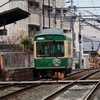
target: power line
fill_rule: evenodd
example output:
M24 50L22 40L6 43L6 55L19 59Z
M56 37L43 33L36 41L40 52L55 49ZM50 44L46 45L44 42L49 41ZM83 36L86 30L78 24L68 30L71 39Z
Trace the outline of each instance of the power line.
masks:
M94 8L94 5L93 0L91 0L91 1ZM95 11L97 15L98 15L98 14L95 8L94 9Z

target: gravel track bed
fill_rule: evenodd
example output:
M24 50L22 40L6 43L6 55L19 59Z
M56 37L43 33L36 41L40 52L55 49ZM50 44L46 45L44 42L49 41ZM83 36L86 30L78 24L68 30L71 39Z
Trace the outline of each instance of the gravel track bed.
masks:
M0 97L8 94L21 89L21 87L11 87L1 90L0 91Z
M97 73L87 79L93 80L100 79L100 72Z
M96 93L96 94L93 99L94 100L100 100L100 91L99 91L97 92Z
M95 71L90 70L89 71L85 71L85 72L78 73L74 75L66 77L65 80L75 80L81 78L81 77L93 72Z
M11 99L9 100L43 100L43 98L44 98L50 94L56 91L65 86L64 84L53 84L51 85L43 85L39 87L29 90L26 92L20 94L15 97L14 97Z
M94 85L87 85L89 86L83 85L76 85L72 87L68 90L62 94L60 95L56 98L53 100L85 100L83 99L85 95L86 97L86 93L87 95L90 90L91 89L92 89Z

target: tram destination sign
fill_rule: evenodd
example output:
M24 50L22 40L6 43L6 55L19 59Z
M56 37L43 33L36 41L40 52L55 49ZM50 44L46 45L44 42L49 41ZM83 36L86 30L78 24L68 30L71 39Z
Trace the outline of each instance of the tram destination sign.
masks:
M0 35L7 35L7 30L5 29L0 29Z

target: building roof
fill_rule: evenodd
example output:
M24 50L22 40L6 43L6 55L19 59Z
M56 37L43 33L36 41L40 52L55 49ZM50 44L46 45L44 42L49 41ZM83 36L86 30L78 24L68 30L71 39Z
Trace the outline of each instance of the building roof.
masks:
M83 49L84 53L92 52L92 43L90 42L83 42ZM93 47L93 51L97 53L100 46L100 42L94 42Z
M1 12L0 15L0 27L4 25L5 25L16 22L16 21L26 18L31 14L29 13L28 12L21 9L17 7L18 8L14 8L6 11L5 12Z
M91 36L83 35L83 49L84 53L92 52L92 45L93 45L93 51L96 52L97 52L100 46L100 39L97 38L93 36L94 37ZM92 44L92 43L93 43L93 44Z
M100 42L100 39L96 38L95 36L91 36L83 35L83 42L92 42L92 41L96 42Z

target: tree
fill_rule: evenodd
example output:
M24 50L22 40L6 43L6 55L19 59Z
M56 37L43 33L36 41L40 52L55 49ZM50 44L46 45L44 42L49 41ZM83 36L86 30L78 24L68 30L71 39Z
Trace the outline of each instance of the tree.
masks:
M24 46L24 50L27 50L25 49L33 51L33 40L29 37L25 37L27 38L23 38L21 42L21 44L25 45Z

